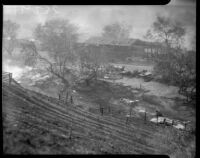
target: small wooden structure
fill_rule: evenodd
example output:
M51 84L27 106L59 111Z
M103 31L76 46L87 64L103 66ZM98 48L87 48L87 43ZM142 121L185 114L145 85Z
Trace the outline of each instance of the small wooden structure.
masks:
M7 84L11 85L12 79L12 73L6 72L2 72L2 82Z

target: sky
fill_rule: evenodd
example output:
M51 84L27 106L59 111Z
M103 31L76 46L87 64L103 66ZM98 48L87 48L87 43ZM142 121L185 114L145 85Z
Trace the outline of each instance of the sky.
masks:
M137 38L145 40L144 36L155 20L157 15L162 15L167 16L174 20L178 21L182 23L186 29L185 46L186 48L190 48L190 42L193 36L196 35L196 4L195 0L173 0L167 5L147 6L123 5L101 5L97 6L89 5L90 6L84 5L85 6L74 5L46 6L42 5L30 6L29 5L23 6L15 6L3 5L3 15L4 20L11 20L19 24L20 24L20 29L17 37L21 38L32 37L32 31L39 23L43 23L47 20L54 18L59 18L68 19L72 23L78 26L81 34L81 40L85 40L92 36L100 36L102 32L104 26L113 23L117 22L121 22L132 26L130 37L133 38Z

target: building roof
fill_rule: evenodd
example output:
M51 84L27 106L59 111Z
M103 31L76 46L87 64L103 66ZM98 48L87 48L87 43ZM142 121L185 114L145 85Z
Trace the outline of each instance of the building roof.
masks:
M119 41L115 41L110 39L104 38L97 36L96 37L92 37L82 43L88 44L103 45L118 45L125 46L129 46L137 39L126 39Z
M160 46L163 44L156 42L149 42L138 39L132 39L134 38L128 39L124 39L120 41L115 41L110 39L106 39L99 36L94 36L96 37L92 37L82 43L86 44L99 45L108 45L123 46L132 46L136 45L141 46Z

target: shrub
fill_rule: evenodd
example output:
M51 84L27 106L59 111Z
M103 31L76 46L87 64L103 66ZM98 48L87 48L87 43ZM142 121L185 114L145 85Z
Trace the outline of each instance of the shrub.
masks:
M147 144L153 145L155 148L159 148L160 149L162 154L166 154L170 156L170 158L180 158L178 157L185 158L193 158L193 157L195 153L195 137L188 133L183 132L173 128L160 128L152 137L152 138L147 141Z
M155 96L149 95L143 95L142 97L143 101L144 101L151 104L156 105L160 105L161 103Z

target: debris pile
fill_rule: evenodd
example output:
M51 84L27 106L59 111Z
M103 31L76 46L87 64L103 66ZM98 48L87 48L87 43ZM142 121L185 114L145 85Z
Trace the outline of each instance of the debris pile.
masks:
M137 112L141 113L145 113L145 117L147 113L148 114L151 115L156 116L158 117L150 117L150 122L156 123L159 124L163 124L167 126L173 126L174 128L183 130L186 129L186 125L191 121L182 122L178 120L171 119L167 117L164 117L161 112L156 110L156 113L152 113L147 111L145 108L141 108L140 106L137 106L137 104L133 104L139 102L139 100L133 100L125 98L121 98L120 101L120 102L130 105L134 105L137 107L134 107L134 111ZM136 117L130 114L128 114L127 113L126 118L131 117Z
M120 101L127 104L136 103L140 100L132 100L125 98L121 98Z
M156 123L168 125L172 125L174 127L178 129L183 129L181 130L185 129L185 126L183 125L184 123L179 122L181 121L171 119L166 117L160 117L156 118L153 118L149 121Z

